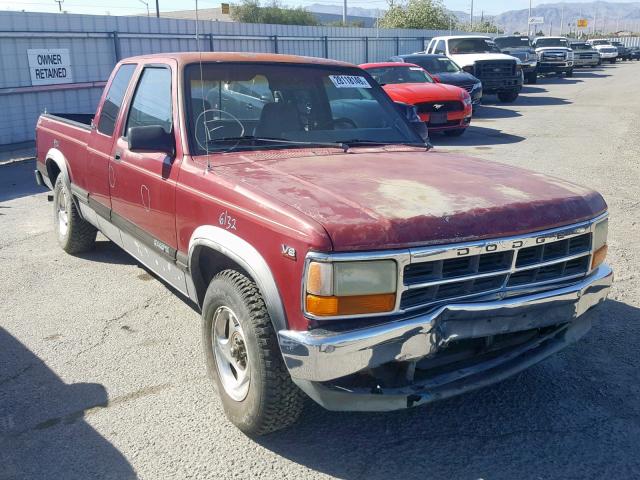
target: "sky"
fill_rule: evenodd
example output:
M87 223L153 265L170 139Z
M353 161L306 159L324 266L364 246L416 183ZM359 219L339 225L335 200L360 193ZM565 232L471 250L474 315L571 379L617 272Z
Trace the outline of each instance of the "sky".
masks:
M145 14L148 10L144 3L148 3L151 14L155 12L155 0L82 0L63 0L61 7L69 13L125 15ZM527 9L529 4L528 0L474 0L474 14L480 15L481 10L488 15L493 15L509 10ZM59 7L56 0L0 0L0 10L57 12ZM179 10L194 8L196 0L159 0L160 10ZM385 9L387 0L348 0L348 6ZM282 3L291 6L307 6L313 3L325 4L342 5L342 0L283 0ZM445 5L449 10L469 11L471 0L444 0ZM219 7L221 0L199 0L199 8L206 8ZM560 0L538 0L533 2L534 6L541 3L554 3ZM619 2L630 2L638 0L615 0Z

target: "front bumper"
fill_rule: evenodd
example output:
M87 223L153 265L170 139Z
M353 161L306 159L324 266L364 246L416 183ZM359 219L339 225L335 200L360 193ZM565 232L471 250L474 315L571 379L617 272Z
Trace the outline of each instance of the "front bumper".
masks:
M576 67L589 66L593 66L598 65L600 61L600 57L598 56L599 57L581 58L576 58L574 61L574 66Z
M504 92L520 91L522 89L523 81L522 74L520 73L513 77L484 79L480 78L483 88L483 93L488 94L494 94Z
M538 70L540 73L557 72L562 72L570 70L574 67L574 61L565 61L561 62L538 62Z
M580 317L591 308L605 300L613 280L613 271L606 265L601 265L587 277L574 284L538 293L495 301L444 305L431 312L396 322L345 332L280 330L279 341L284 360L294 381L310 396L329 409L362 410L387 410L406 407L459 393L495 382L524 369L578 339L589 329L590 323ZM553 338L539 339L528 347L521 346L492 361L490 369L484 364L477 364L478 373L472 368L447 374L446 381L414 383L407 387L393 390L387 395L379 393L349 391L342 387L336 388L326 383L358 372L392 362L411 362L433 355L453 341L486 337L547 327L559 326ZM360 399L354 402L345 398L353 395ZM480 375L479 379L470 379L471 373Z

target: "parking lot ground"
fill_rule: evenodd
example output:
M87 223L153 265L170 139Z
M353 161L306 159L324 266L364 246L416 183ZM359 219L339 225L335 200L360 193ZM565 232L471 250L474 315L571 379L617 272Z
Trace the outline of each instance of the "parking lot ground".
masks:
M52 208L44 191L33 184L32 161L0 165L0 479L258 478L289 479L333 478L354 479L628 479L640 477L640 99L637 93L640 63L629 63L576 72L573 79L549 78L527 87L512 106L488 102L478 109L469 131L460 139L433 136L438 150L460 151L494 161L524 167L593 187L604 195L610 207L609 260L617 274L610 299L594 313L595 327L581 342L507 381L466 395L421 408L384 414L332 413L310 403L297 427L253 441L243 435L227 421L207 379L201 356L199 314L114 245L102 238L93 253L70 257L57 246L52 229Z

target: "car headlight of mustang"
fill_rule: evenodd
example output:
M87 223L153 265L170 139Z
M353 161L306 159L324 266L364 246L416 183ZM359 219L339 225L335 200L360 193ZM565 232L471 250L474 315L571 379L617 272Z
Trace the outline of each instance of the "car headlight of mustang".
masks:
M465 106L469 106L472 105L472 101L471 97L467 91L466 90L462 90L461 93L461 98Z
M397 263L393 260L349 261L328 262L312 260L308 263L305 276L305 295L304 302L305 312L311 315L321 317L352 315L362 315L389 312L395 309L397 284Z

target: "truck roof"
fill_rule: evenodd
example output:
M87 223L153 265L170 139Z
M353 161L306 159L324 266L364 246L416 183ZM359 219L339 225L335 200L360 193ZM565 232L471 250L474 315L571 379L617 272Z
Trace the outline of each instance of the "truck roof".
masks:
M200 61L205 62L242 62L271 63L309 64L320 65L347 66L355 66L352 64L334 60L311 57L292 55L259 53L239 52L175 52L171 53L167 53L143 55L128 58L125 60L134 60L138 61L147 60L156 60L171 59L175 60L180 64L185 64L196 63Z
M454 39L475 38L481 38L491 40L492 38L488 36L484 35L452 35L448 36L441 36L433 37L433 39L431 40L440 39L445 40Z

